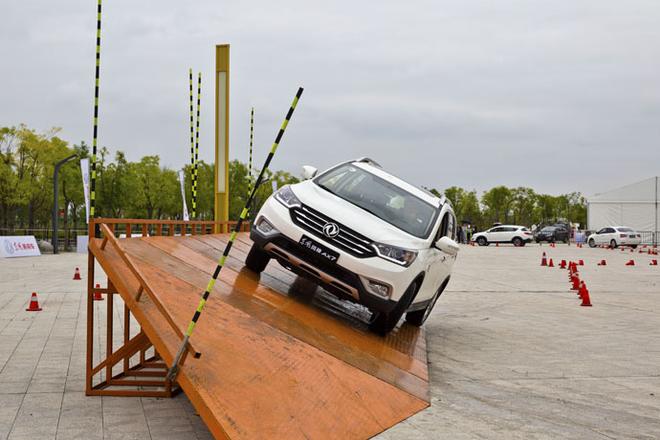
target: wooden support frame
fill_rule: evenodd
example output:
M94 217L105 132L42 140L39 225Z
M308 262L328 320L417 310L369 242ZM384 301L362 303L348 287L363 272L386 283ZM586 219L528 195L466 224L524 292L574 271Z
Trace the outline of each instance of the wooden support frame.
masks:
M106 287L95 287L95 259L92 253L88 252L86 375L86 396L171 397L180 391L178 385L166 379L168 367L158 354L145 333L140 329L131 330L131 310L124 302L123 306L123 323L122 346L115 348L114 332L115 296L119 293L109 280ZM90 241L94 236L96 230L102 232L103 238L100 248L103 252L110 243L139 282L140 286L135 295L135 300L139 302L141 295L146 293L179 337L183 339L183 333L175 324L169 313L158 299L140 271L123 249L115 234L119 233L123 224L127 239L140 239L131 237L132 230L140 230L143 237L149 234L174 236L178 227L181 234L202 235L213 232L218 227L233 227L234 222L150 220L134 219L112 219L99 218L90 220L89 229ZM106 295L105 344L104 356L95 364L94 359L95 323L93 298L95 294ZM199 353L189 344L189 352L198 357ZM245 225L244 230L248 230L249 225Z

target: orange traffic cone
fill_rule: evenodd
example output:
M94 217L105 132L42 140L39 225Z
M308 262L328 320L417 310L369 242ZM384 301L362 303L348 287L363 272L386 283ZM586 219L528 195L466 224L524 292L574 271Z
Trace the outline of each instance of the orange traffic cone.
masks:
M583 266L584 266L584 262L581 258L578 262L578 265Z
M585 283L583 282L582 281L580 288L579 295L582 300L581 306L586 306L591 307L592 305L590 301L589 291L588 290Z
M554 267L553 259L551 257L549 260L548 267Z
M562 259L560 263L560 267L561 269L565 269L567 267L567 263L566 260Z
M37 311L41 311L42 309L39 305L37 296L36 292L32 292L31 299L29 305L29 307L25 310L30 312Z
M652 261L651 259L650 265L653 266L658 266L658 262L657 259L653 259Z
M496 243L496 247L499 247L499 243Z
M632 260L630 260L624 265L629 266L634 266L635 264L634 260L630 259Z
M598 266L606 266L607 264L605 259L602 259L598 264Z
M95 290L93 297L93 301L103 301L104 299L100 292L96 291ZM96 289L100 289L100 284L96 284L95 287Z
M547 266L547 257L545 252L544 251L542 257L541 262L541 266Z
M76 267L75 270L73 278L73 280L81 280L81 278L80 271L78 267Z
M580 284L580 280L578 276L577 275L573 275L571 279L572 283L571 290L579 291Z

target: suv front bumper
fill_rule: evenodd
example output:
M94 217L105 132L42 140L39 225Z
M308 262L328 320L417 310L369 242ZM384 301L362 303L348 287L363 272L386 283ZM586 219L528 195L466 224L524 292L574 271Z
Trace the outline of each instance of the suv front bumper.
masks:
M280 264L298 275L318 283L324 288L340 298L349 300L363 305L373 311L388 313L396 306L397 301L389 299L380 298L365 289L358 275L339 265L329 262L280 233L270 234L266 236L253 227L250 233L250 237L254 243L267 252L272 257L276 259Z

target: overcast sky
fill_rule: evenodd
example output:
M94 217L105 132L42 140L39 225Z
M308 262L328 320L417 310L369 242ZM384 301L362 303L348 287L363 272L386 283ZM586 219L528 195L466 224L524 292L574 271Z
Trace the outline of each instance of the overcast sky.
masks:
M306 89L272 166L298 173L303 163L325 168L341 160L368 155L412 183L442 189L454 185L482 191L496 185L531 186L538 191L557 194L577 190L588 195L660 174L660 4L657 0L529 1L504 0L336 2L284 1L151 1L104 0L103 12L99 143L113 151L124 150L132 161L151 154L160 154L163 164L178 169L189 160L188 67L203 73L200 157L213 161L213 76L215 43L231 43L230 156L246 161L250 106L255 106L255 159L263 161L298 85ZM24 123L39 130L62 126L61 138L91 143L96 1L4 1L0 7L0 126Z

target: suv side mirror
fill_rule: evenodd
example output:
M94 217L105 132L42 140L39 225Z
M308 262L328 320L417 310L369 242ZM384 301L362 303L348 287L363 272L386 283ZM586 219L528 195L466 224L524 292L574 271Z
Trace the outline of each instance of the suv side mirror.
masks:
M302 177L304 180L308 180L314 178L318 172L317 168L308 165L304 165L302 168Z
M458 253L459 249L459 245L453 240L446 236L444 236L435 242L434 246L441 251L449 255L454 256Z

